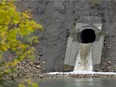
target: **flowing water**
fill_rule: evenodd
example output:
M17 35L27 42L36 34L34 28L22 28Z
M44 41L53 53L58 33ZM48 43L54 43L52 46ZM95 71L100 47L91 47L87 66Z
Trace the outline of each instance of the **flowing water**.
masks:
M39 87L116 87L116 79L115 79L111 78L113 79L109 78L110 79L106 78L93 78L95 79L91 78L81 78L83 79L79 78L77 79L45 79L47 80L44 79L39 81Z
M74 72L78 72L81 71L84 72L82 71L91 72L93 71L92 62L92 48L91 50L92 46L91 48L92 44L93 43L86 44L82 44L82 42L79 46L79 54L78 52L76 63L74 68Z

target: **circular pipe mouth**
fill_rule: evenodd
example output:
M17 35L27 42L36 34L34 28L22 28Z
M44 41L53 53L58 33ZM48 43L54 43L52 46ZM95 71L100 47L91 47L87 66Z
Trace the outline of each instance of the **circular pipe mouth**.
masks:
M96 37L95 31L92 29L85 29L80 32L79 40L80 38L80 43L93 43L95 41Z

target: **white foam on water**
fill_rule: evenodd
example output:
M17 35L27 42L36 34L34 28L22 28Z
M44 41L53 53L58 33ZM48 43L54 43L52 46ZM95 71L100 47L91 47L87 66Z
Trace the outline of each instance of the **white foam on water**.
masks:
M116 75L116 72L85 72L87 71L83 72L85 71L80 72L76 71L78 72L51 72L46 74L50 74L53 75L58 74L62 74L60 75L65 74L97 74L100 75L98 74L109 75Z

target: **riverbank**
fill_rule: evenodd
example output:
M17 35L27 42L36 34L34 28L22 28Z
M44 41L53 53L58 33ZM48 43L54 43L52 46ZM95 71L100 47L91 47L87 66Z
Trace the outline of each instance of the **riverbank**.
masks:
M58 79L71 78L116 78L116 73L112 72L82 72L84 73L80 72L53 72L49 73L45 73L37 74L36 76L30 77L23 77L25 76L21 77L14 77L19 79L26 78L39 79Z
M108 78L113 77L111 78L116 78L116 73L110 72L90 72L86 73L88 72L83 73L85 72L81 73L83 72L78 73L74 72L53 72L51 73L41 74L40 73L39 78L44 79L46 78L49 79L64 78Z

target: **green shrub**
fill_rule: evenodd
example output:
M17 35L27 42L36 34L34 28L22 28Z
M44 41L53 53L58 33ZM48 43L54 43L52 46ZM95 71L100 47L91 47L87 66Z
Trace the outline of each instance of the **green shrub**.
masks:
M19 12L16 10L16 6L14 5L14 1L12 0L6 1L8 0L4 0L0 1L0 81L2 81L3 77L4 77L13 72L16 70L16 65L26 58L34 59L34 50L35 50L33 46L31 45L34 43L38 43L38 36L36 36L32 35L34 31L38 29L43 30L42 26L34 21L31 17L29 13L29 11ZM14 52L13 53L17 56L11 61L5 61L4 58L3 54L8 51ZM23 38L26 37L30 37L26 39L29 42L27 43L26 43L22 40L19 38ZM10 55L9 58L11 57ZM19 86L22 87L24 86ZM38 86L33 86L36 87Z

